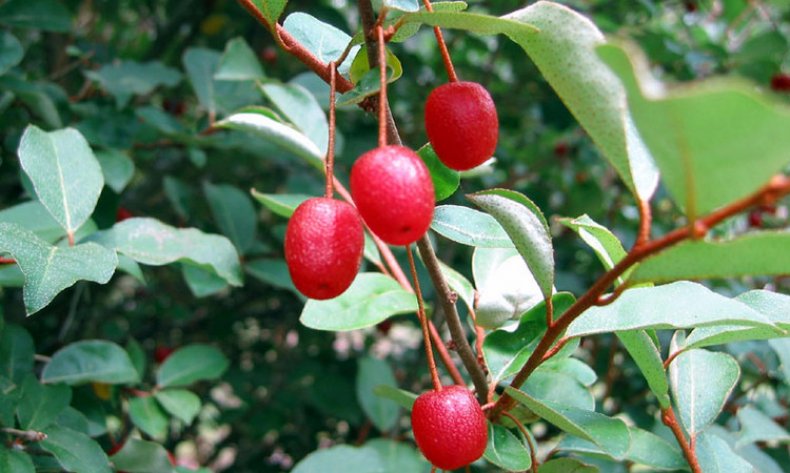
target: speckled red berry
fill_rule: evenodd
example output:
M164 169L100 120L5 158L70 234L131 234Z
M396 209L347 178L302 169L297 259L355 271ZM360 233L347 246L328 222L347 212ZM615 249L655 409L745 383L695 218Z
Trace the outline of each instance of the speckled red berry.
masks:
M440 391L431 391L421 394L414 403L411 415L412 426L416 443L421 452L434 466L446 470L453 470L472 463L482 456L486 448L488 437L487 421L482 409L470 391L463 387L458 385L445 387Z
M426 131L430 142L440 160L448 167L457 170L467 170L480 165L492 156L496 148L498 137L498 119L495 105L489 93L482 85L472 82L450 82L433 89L427 100L425 110Z
M435 201L433 184L427 167L417 154L410 149L402 146L386 146L374 149L362 155L352 167L350 182L352 196L361 216L372 232L385 242L392 245L406 245L414 242L425 234L431 223Z
M777 92L790 92L790 74L782 73L778 73L771 77L771 89Z
M308 298L323 300L336 297L341 294L351 285L360 267L364 245L364 237L362 223L355 208L348 203L324 197L308 199L296 209L287 226L285 238L285 259L293 282L297 289Z

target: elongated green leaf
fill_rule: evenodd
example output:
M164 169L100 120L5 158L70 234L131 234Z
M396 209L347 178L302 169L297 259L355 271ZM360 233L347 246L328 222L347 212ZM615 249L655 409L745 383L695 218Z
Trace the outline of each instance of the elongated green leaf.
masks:
M273 27L277 23L287 4L287 0L252 0L253 4L269 23L269 27Z
M655 329L688 328L713 325L738 324L753 326L764 326L778 330L766 317L743 303L720 295L699 284L683 281L667 285L627 290L616 300L607 306L595 307L587 310L569 326L565 336L582 336L596 333L653 328Z
M553 291L554 269L553 249L549 230L544 215L533 202L518 192L500 189L495 189L476 193L468 196L471 201L493 216L502 226L527 264L543 294L545 298L551 297Z
M561 406L587 410L595 410L595 400L591 392L576 379L568 374L548 369L542 366L532 373L522 387L522 391L538 401L547 400Z
M135 168L133 162L127 155L120 151L114 150L98 151L95 155L101 167L105 182L111 189L117 193L121 193L133 177Z
M417 450L408 443L400 442L383 438L377 438L364 443L365 448L370 448L376 450L381 461L383 469L378 471L382 473L401 473L405 472L424 473L430 473L432 467Z
M40 201L67 232L73 235L76 231L91 215L95 207L104 184L101 168L87 142L77 130L69 128L48 133L30 124L21 138L19 149L20 164L33 184Z
M67 471L77 473L87 472L96 473L111 473L110 463L106 455L97 442L93 440L86 435L57 425L52 425L45 431L47 438L39 443L44 450L53 454L63 468Z
M209 49L201 48L189 48L185 52L182 58L183 63L190 81L201 106L211 115L216 114L217 106L217 93L214 81L214 76L219 65L220 57L220 53Z
M302 194L269 194L261 193L252 188L252 194L255 199L275 214L285 218L289 218L300 204L313 196Z
M399 407L393 402L375 395L373 390L378 386L383 385L397 388L395 377L388 363L379 359L367 357L359 360L356 381L356 388L357 398L363 410L375 426L382 432L390 430L396 423L398 419Z
M381 85L379 69L370 69L365 45L356 54L349 70L349 78L354 84L354 88L340 96L336 103L339 106L358 104L368 97L376 95L380 90ZM386 55L386 79L387 83L393 83L402 76L403 71L403 67L399 59L387 48Z
M499 223L494 218L487 214L467 207L452 205L436 206L431 227L432 229L441 235L455 242L475 247L494 248L515 248L514 243Z
M36 469L30 457L25 452L6 449L6 448L0 445L0 471L18 473L35 473Z
M111 342L99 340L86 340L73 343L55 353L42 372L42 381L46 383L64 383L70 385L76 385L91 382L96 382L108 384L123 384L139 382L139 374L132 364L127 352L120 346Z
M393 315L416 312L417 308L416 297L411 293L404 290L393 278L377 273L360 273L348 290L336 298L322 301L314 300L309 300L305 306L299 320L307 327L322 330L343 331L369 327L378 323Z
M656 396L662 408L666 408L670 407L669 388L666 371L663 365L663 361L659 350L649 335L643 330L635 330L617 332L618 337L637 365L645 378L651 390Z
M738 325L729 325L697 328L685 340L685 348L697 348L746 340L759 340L785 337L790 328L790 296L762 290L755 290L739 295L736 299L764 315L769 320L786 332L778 332L774 329L769 327L757 327Z
M213 185L205 182L203 189L209 203L213 217L222 231L233 243L242 255L250 250L255 242L257 230L257 215L248 195L237 188L229 185Z
M264 79L265 75L256 55L247 42L241 37L237 37L232 39L227 43L214 78L218 80L229 80L238 81Z
M33 364L35 351L33 339L25 329L15 324L6 325L0 334L0 375L7 378L16 384L21 384L25 376L33 371Z
M166 389L155 392L155 397L158 402L167 412L181 420L187 425L190 425L199 412L201 407L201 400L197 395L190 391L182 389Z
M201 380L212 380L220 377L229 366L229 361L222 352L212 346L197 344L193 344L179 349L169 356L160 368L157 374L157 384L161 387L174 387L187 386Z
M777 275L786 274L790 265L790 232L760 232L739 237L733 240L720 242L706 241L691 241L680 244L642 262L629 279L634 282L653 281L657 282L681 279L701 279L738 277L752 275Z
M289 290L299 297L305 299L293 284L289 272L287 265L283 259L267 258L261 258L245 263L245 269L251 276L277 288Z
M21 62L24 55L24 51L22 46L18 39L14 35L7 31L0 32L0 75L4 74L7 71Z
M542 30L528 21L522 21L517 18L497 17L475 13L448 11L436 11L432 13L421 11L421 12L405 15L404 24L417 23L451 29L460 29L474 33L487 35L498 34L505 34L521 40L536 36Z
M529 469L531 465L531 459L529 447L517 436L504 426L496 424L488 423L488 443L486 449L483 455L486 460L508 471L523 471Z
M301 132L292 127L274 119L268 114L253 112L244 112L231 115L215 125L216 127L247 131L263 139L274 143L292 152L305 160L310 164L318 169L323 169L323 154L320 148Z
M17 415L20 425L23 429L40 431L51 425L55 420L70 404L72 395L71 389L65 385L48 386L42 385L30 374L22 384L22 393L17 410Z
M508 387L505 391L515 399L546 420L567 433L583 438L596 444L607 454L618 459L623 458L628 451L630 443L630 436L629 431L624 422L592 411L557 405L547 401L540 401L521 391Z
M151 218L131 218L115 224L111 229L97 234L93 239L106 247L114 249L141 263L156 266L169 264L178 261L188 261L211 269L231 285L238 286L242 284L242 277L239 257L234 246L225 237L204 233L194 228L178 229Z
M182 275L190 290L193 295L198 298L207 297L218 293L228 288L228 283L213 272L203 267L190 264L181 264Z
M168 418L160 405L153 396L146 396L144 397L135 397L129 400L129 415L131 420L135 426L148 435L161 441L167 433L168 427Z
M580 460L568 458L562 458L560 459L554 459L543 464L539 468L538 473L598 473L599 471L597 467L585 464Z
M39 0L32 2L21 0L9 0L0 5L0 23L8 26L58 32L68 32L71 27L71 13L59 0Z
M328 137L329 133L327 117L315 97L305 88L297 84L266 83L261 86L261 90L280 112L315 144L322 156L326 154L328 143Z
M393 401L405 409L411 411L415 400L418 396L416 394L387 385L379 385L374 388L373 392L378 396Z
M679 418L689 435L695 436L716 419L740 376L740 369L737 361L728 354L711 352L700 349L693 349L682 353L673 360L669 367L670 383ZM682 344L682 337L679 331L673 340L672 351Z
M597 223L586 214L574 219L560 219L559 222L576 232L582 239L586 243L591 247L600 261L607 270L612 268L622 259L626 256L626 252L618 238L607 228ZM623 282L627 277L630 271L623 276L618 277L618 284Z
M319 60L324 63L329 63L338 59L351 41L351 36L335 27L319 20L312 16L301 12L295 12L287 17L283 24L284 29L292 35ZM353 46L346 60L337 68L342 75L347 73L354 58L360 46Z
M431 175L432 182L434 187L435 200L438 202L448 198L456 191L460 183L460 174L456 171L449 168L441 162L429 142L418 150L417 153L426 165Z
M420 6L417 0L382 0L382 4L387 8L394 10L406 12L415 12L420 10Z
M181 82L182 76L178 70L165 66L159 62L140 63L133 61L120 61L104 65L96 71L89 70L85 72L87 77L97 82L108 92L116 98L116 103L119 108L126 106L132 97L149 94L159 86L172 87Z
M292 472L296 473L345 473L353 471L366 472L383 471L381 460L376 450L368 447L353 447L345 445L340 445L315 451L296 464Z
M606 45L598 49L599 56L619 75L627 90L629 106L640 133L660 168L663 181L677 204L682 207L692 220L717 208L752 193L790 162L785 151L790 145L790 136L784 132L790 125L790 108L770 99L768 94L753 86L733 79L715 79L665 90L655 87L642 58L636 51L617 45ZM744 132L743 123L749 123L749 133Z
M114 454L110 459L117 470L132 473L173 473L173 467L168 456L167 450L158 443L131 438L126 441L121 450Z
M66 236L65 231L40 202L36 201L29 201L18 205L4 209L0 213L0 223L11 223L16 224L34 233L40 238L48 243L53 243Z
M751 405L745 405L738 410L737 415L741 428L736 446L740 446L757 442L777 442L786 443L790 442L790 433L771 419L770 417Z
M87 280L103 284L108 282L119 263L115 252L94 243L86 243L71 247L52 247L32 233L14 224L0 223L0 251L6 251L12 255L25 277L24 296L26 310L29 316L48 305L57 294L81 280Z
M705 473L755 473L755 468L735 452L725 440L714 433L707 431L702 433L696 438L695 452L699 462L700 466Z

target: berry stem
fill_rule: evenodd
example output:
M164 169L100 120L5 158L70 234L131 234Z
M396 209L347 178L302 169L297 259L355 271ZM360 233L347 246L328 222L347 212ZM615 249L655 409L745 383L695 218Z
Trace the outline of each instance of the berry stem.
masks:
M418 304L418 311L417 313L423 333L425 348L429 370L430 371L434 390L438 392L442 390L442 385L438 373L431 344L431 340L427 322L427 317L424 308L424 304L411 245L407 245L406 248L411 273L414 284L415 293Z
M513 421L524 437L530 449L531 465L531 469L532 473L538 473L537 449L532 440L531 436L521 421L513 415L508 412L504 412L502 413L512 421Z
M386 48L384 38L384 31L381 25L376 26L378 57L380 76L380 84L378 114L378 143L379 147L383 147L387 145L387 107L383 104L387 104L387 76L386 53Z
M325 161L326 184L325 195L328 198L332 198L334 193L333 188L334 177L333 172L335 148L336 120L336 88L337 66L336 62L329 63L330 73L329 119L328 142L327 154Z
M679 445L691 469L692 473L703 473L698 461L693 445L695 438L692 436L687 443L684 433L677 420L673 409L670 407L666 409L662 409L661 414L662 421L672 432L676 438Z
M448 75L449 82L457 82L458 80L447 46L440 28L436 26L433 28L442 57L445 69ZM433 8L430 0L423 0L423 4L428 12L433 12Z
M0 257L0 264L14 264L17 262L12 258Z

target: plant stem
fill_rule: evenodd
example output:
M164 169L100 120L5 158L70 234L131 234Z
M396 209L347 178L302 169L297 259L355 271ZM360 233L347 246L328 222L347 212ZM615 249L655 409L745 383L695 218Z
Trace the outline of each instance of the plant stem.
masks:
M333 172L335 148L336 120L336 85L337 68L335 62L330 62L330 82L329 111L328 145L325 163L326 185L325 198L333 198L333 187L334 177Z
M379 78L380 86L379 94L378 121L378 146L383 147L387 145L387 107L382 104L388 104L387 95L387 79L386 50L383 29L380 25L376 26L378 53Z
M698 461L696 454L692 445L693 441L693 436L688 443L679 424L678 423L673 409L670 406L669 408L661 410L662 417L662 421L673 433L693 473L703 473Z
M431 344L431 339L427 323L427 318L424 309L423 299L412 251L410 244L406 248L407 253L416 296L418 304L418 309L417 313L423 334L426 355L434 389L437 392L442 390L442 385L437 372L436 365Z
M14 264L17 262L12 258L0 257L0 264Z
M482 404L487 401L488 388L486 376L478 362L467 339L455 305L456 297L451 291L447 284L441 271L440 265L429 239L426 233L417 243L421 257L435 287L444 312L447 324L459 355L474 384L478 399Z
M752 207L774 203L781 197L790 193L790 176L776 175L764 186L753 194L719 209L689 225L677 229L658 239L636 244L625 258L603 275L560 317L549 328L528 360L511 382L510 386L517 389L523 384L531 373L545 360L544 356L551 350L554 343L574 320L590 307L597 304L601 295L623 274L635 264L663 250L687 239L698 238L711 228L725 220ZM497 418L503 411L511 409L516 402L506 393L499 398L491 412L491 418Z
M42 432L31 430L22 430L11 428L2 428L0 430L4 433L18 437L25 440L29 442L36 442L44 440L48 437L46 434Z
M445 69L448 75L449 82L456 82L458 79L447 46L440 28L436 26L433 28L442 57ZM423 4L428 12L433 12L433 8L431 4L430 0L423 0Z
M538 473L537 448L533 442L531 436L522 422L513 415L507 412L503 412L503 414L516 424L517 427L521 432L524 437L530 448L531 468L532 473Z

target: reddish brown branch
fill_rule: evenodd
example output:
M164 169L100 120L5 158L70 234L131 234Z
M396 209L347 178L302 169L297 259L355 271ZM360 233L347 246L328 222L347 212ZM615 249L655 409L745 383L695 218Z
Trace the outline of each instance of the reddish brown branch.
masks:
M12 258L0 257L0 264L16 264L16 263L15 259Z
M441 54L446 72L447 72L449 81L454 82L458 81L457 77L447 46L440 28L436 25L433 29ZM423 4L428 12L433 12L433 8L430 0L423 0Z
M698 461L693 445L694 441L693 437L687 442L683 431L678 423L673 409L670 407L661 411L662 415L662 421L673 433L693 473L703 473Z

